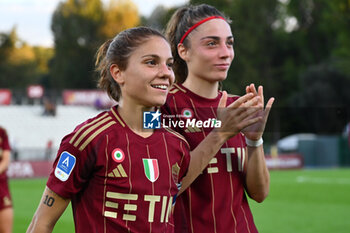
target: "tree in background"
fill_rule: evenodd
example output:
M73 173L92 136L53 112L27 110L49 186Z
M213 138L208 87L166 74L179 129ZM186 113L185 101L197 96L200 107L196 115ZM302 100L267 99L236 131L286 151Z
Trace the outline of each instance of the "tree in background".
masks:
M298 83L298 88L288 99L289 106L295 106L284 113L289 116L296 112L302 112L302 114L294 114L294 118L296 122L295 127L287 126L293 133L302 131L309 132L315 132L327 134L333 134L341 131L350 119L350 94L349 90L350 82L350 71L349 67L350 63L350 34L348 28L350 28L350 2L346 0L337 0L333 1L321 0L316 1L308 0L299 1L291 0L287 6L288 12L296 17L298 24L298 28L292 33L288 44L299 52L295 54L294 62L303 68L295 75L296 83Z
M134 27L140 24L140 19L138 9L136 5L132 1L128 0L110 0L109 6L105 10L104 18L104 22L101 29L103 36L107 38L112 38L118 33L128 28Z
M52 30L54 34L55 46L55 55L53 60L50 74L52 81L52 86L59 89L65 88L84 89L96 88L96 81L94 78L94 56L99 45L107 39L114 37L117 33L129 27L136 26L139 22L138 10L130 0L111 1L109 7L104 8L101 0L69 0L60 3L54 13L52 20Z
M51 63L50 72L52 86L58 89L67 88L93 88L96 86L92 76L94 68L93 58L97 47L103 40L100 30L103 22L103 8L100 0L68 0L64 2L60 2L53 15L51 27L54 35L55 53L54 57Z
M48 61L52 58L53 50L49 48L45 48L37 46L36 47L32 47L18 38L16 30L16 26L8 33L0 33L0 86L3 88L24 88L31 84L38 84L42 82L43 77L48 74Z

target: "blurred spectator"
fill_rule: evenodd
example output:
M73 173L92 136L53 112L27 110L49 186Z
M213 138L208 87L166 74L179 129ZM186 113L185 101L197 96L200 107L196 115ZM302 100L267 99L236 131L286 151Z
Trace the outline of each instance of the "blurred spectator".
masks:
M18 153L19 155L18 150L18 141L16 138L12 140L11 144L12 146L11 145L12 157L15 162L16 161L18 160Z
M96 98L95 103L94 101L94 106L96 110L101 110L105 109L100 98Z
M44 103L44 111L43 115L48 116L56 116L56 104L51 100L47 98L44 98L43 105Z
M50 160L51 158L52 151L53 147L53 142L50 138L47 143L46 149L45 152L45 158L46 160Z

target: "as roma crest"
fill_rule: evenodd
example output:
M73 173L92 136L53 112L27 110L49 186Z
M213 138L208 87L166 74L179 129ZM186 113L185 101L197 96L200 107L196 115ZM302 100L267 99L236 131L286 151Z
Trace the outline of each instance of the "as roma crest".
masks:
M154 182L158 179L159 175L159 170L158 163L157 159L143 159L143 162L145 174L148 179L149 180L153 183Z

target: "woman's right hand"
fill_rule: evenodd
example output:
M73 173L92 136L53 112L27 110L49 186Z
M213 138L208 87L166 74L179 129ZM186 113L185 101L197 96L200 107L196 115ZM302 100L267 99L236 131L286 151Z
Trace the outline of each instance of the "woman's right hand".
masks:
M241 132L241 130L262 120L262 117L255 114L263 108L260 100L261 96L257 96L252 93L248 93L242 96L228 106L226 106L227 100L227 92L223 90L223 94L218 105L217 113L217 117L221 122L221 127L215 129L217 133L219 133L223 140L225 141Z

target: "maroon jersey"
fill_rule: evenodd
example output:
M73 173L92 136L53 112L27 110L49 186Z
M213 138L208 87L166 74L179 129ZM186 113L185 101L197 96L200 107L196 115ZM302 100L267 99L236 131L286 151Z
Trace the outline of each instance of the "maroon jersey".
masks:
M8 185L7 175L5 170L4 172L0 174L0 210L6 208L11 207L12 205L11 197ZM8 150L10 150L10 147L8 137L6 132L5 129L4 129L0 127L0 162L2 159L2 155L3 151Z
M80 125L70 134L63 138L54 165L54 169L49 178L47 186L56 193L63 197L71 199L76 231L77 233L100 232L173 232L173 219L171 211L174 199L178 191L178 184L187 171L189 163L189 145L181 135L169 129L157 129L151 136L144 138L134 133L125 123L117 112L117 106L108 111L104 112Z
M6 130L0 127L0 162L2 159L2 155L3 151L8 150L10 150L10 147L8 138ZM2 172L4 173L0 174L0 180L3 179L7 179L6 172Z
M245 179L245 169L244 165L247 158L247 150L243 134L238 134L225 143L203 172L179 198L175 208L175 217L179 218L181 209L182 208L178 201L182 201L185 211L188 232L197 233L219 233L226 232L249 233L257 232L247 200L244 187ZM166 104L162 108L164 121L169 122L166 117L174 117L178 119L194 121L200 120L203 122L212 122L216 117L216 110L222 95L221 91L215 99L208 99L197 95L181 85L175 84L169 93ZM213 128L213 124L200 124L201 128L197 125L191 124L179 128L177 123L176 130L186 138L190 145L191 151L195 148ZM235 101L238 97L229 96L227 103L228 105ZM176 226L177 232L181 232L178 227ZM178 219L175 219L178 224Z

